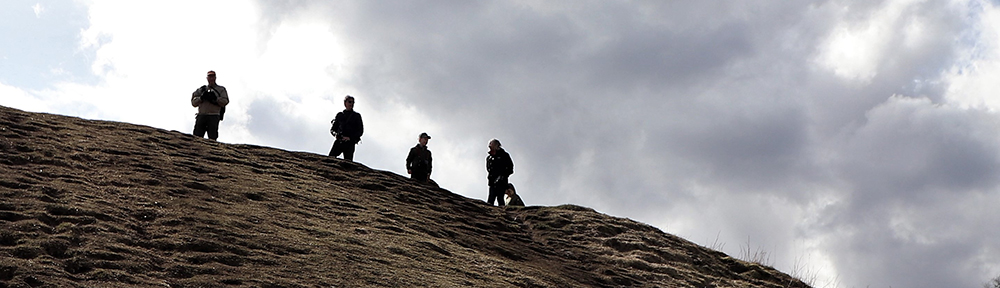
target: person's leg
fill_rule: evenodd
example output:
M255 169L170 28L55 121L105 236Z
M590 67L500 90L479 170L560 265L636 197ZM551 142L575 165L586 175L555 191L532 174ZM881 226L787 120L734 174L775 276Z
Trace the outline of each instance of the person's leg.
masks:
M508 182L506 178L507 177L501 178L502 181L498 182L496 186L495 184L496 189L495 193L498 200L498 206L505 206L506 204L504 198L506 190L508 186Z
M504 192L506 187L506 183L498 183L493 186L490 186L490 194L488 199L488 203L492 206L495 198L497 201L497 206L505 206L504 199Z
M196 122L194 126L194 128L193 135L194 135L200 138L204 137L205 135L206 130L205 119L204 115L199 115L197 116L196 117Z
M220 115L207 115L206 126L209 139L213 140L217 140L218 136L218 132L220 120Z
M428 176L426 172L427 171L417 170L413 170L411 174L411 179L415 180L422 183L427 181Z
M505 194L504 195L506 185L502 186L498 185L495 194L497 198L497 202L498 202L497 206L501 206L501 207L506 205L504 198Z
M356 147L356 143L349 142L345 142L341 145L344 146L343 150L344 158L346 160L353 161L353 159Z
M330 157L335 157L339 156L342 152L342 143L340 140L336 140L333 144L333 145L329 154Z
M491 206L493 206L496 198L494 191L495 190L493 186L489 186L488 194L488 198L487 203Z

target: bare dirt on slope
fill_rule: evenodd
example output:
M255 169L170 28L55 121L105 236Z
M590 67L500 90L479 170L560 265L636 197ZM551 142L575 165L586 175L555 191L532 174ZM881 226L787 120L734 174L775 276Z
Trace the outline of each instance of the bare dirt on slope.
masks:
M499 208L434 187L418 185L403 176L320 155L248 145L223 144L180 133L131 124L26 112L0 106L0 287L655 287L809 287L800 281L771 268L735 259L630 219L611 217L580 206Z

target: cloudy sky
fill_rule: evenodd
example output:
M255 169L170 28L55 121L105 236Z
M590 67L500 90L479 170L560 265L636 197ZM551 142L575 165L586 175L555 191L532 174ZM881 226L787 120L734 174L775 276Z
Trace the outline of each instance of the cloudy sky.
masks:
M470 198L486 199L485 163L487 140L498 137L513 157L516 171L511 180L529 205L575 204L654 225L667 232L736 256L766 252L769 264L821 287L979 287L1000 273L1000 75L1000 2L987 0L673 1L128 1L12 0L0 2L0 105L31 111L134 123L190 133L196 110L189 105L190 93L205 82L205 71L214 69L232 99L218 140L324 154L330 149L329 122L342 107L343 95L355 95L367 129L355 160L373 168L405 174L404 157L421 131L432 135L436 180L447 189Z

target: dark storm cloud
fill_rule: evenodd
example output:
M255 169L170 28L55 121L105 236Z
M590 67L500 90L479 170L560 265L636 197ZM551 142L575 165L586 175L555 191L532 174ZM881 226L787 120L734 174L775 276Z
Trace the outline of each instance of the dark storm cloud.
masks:
M979 189L990 189L997 185L998 161L996 152L998 148L994 140L998 138L993 117L984 111L962 109L932 105L928 99L909 99L897 97L869 113L868 122L856 133L845 147L845 172L860 194L869 197L893 197L901 193L913 194L940 191L973 191ZM859 203L879 203L885 200L865 198Z
M859 233L843 239L842 254L838 255L842 262L860 264L856 266L844 265L844 271L860 279L871 279L873 286L944 287L962 283L974 285L984 282L976 277L982 268L977 259L982 249L995 249L994 239L1000 235L994 231L972 227L985 227L979 218L996 219L989 207L995 204L967 201L982 197L985 191L995 191L998 183L997 138L995 115L982 110L971 110L931 104L929 99L909 99L896 97L871 112L866 123L845 147L841 171L852 185L851 202L841 212L839 226ZM897 263L914 263L905 266Z
M713 174L712 178L725 179L745 188L765 188L776 182L783 182L782 178L792 175L801 176L793 170L809 163L799 163L809 157L804 152L809 140L806 128L807 119L797 110L789 108L782 111L760 111L755 115L745 115L745 111L740 111L724 116L704 117L692 125L663 137L664 141L668 141L675 156L690 161L700 163Z
M346 81L373 96L404 102L429 115L451 133L484 142L498 136L515 158L517 171L531 170L533 175L515 174L514 179L532 179L523 186L539 204L573 203L647 221L680 217L712 235L725 228L773 235L788 230L795 239L774 240L782 245L812 239L833 239L822 244L845 285L854 286L946 287L979 285L981 271L962 272L957 268L972 265L975 252L999 248L983 240L928 236L921 233L949 233L946 217L960 217L979 224L989 217L960 208L972 198L996 192L999 157L993 112L944 105L946 86L939 79L957 60L955 35L969 35L966 16L954 4L930 1L905 5L897 18L882 11L900 3L888 1L813 1L809 3L744 2L716 4L709 1L667 2L502 2L448 1L280 2L262 1L268 24L318 13L344 35L359 65ZM867 26L886 30L881 44L872 46L874 71L868 79L843 78L818 61L832 32L844 27L864 32ZM700 207L717 209L722 220L679 214ZM961 225L958 234L976 239L995 239L996 233L967 231L976 227ZM777 221L789 218L771 209L803 210L812 220ZM757 207L737 202L758 196L781 204ZM933 228L926 230L905 228L912 222ZM912 211L933 211L942 217L929 217ZM816 196L828 192L831 205Z
M638 136L633 132L645 125L663 121L657 107L673 98L692 99L699 95L680 93L672 88L706 80L721 73L730 62L753 52L746 28L737 21L720 25L705 25L692 30L681 29L677 23L658 23L662 19L693 12L673 10L666 7L644 12L654 15L650 20L632 17L647 8L605 4L569 8L574 13L549 13L516 6L500 7L506 4L473 2L441 9L394 4L360 9L351 19L381 19L357 25L355 40L370 44L362 49L374 54L373 64L358 73L380 80L363 80L370 83L390 83L407 87L406 99L468 134L519 139L521 158L545 168L536 170L554 180L584 149L600 150L598 165L613 167L617 161L628 161L621 150ZM710 17L714 11L695 11Z
M615 174L626 174L631 153L620 150L637 141L635 131L646 125L664 121L657 105L672 98L691 99L699 95L676 92L673 87L682 87L692 82L703 82L720 73L733 60L753 52L746 27L735 20L720 24L698 25L697 29L684 29L691 23L661 23L661 19L690 18L692 11L676 10L664 5L643 13L647 5L634 7L599 2L568 8L572 14L555 7L553 12L502 3L469 2L394 3L374 2L364 6L335 5L329 7L335 18L348 21L351 45L359 45L370 65L362 66L356 84L377 89L383 85L401 86L407 93L401 97L466 135L479 135L484 141L491 137L512 138L520 147L509 147L533 166L541 179L554 179L552 188L559 183L559 175L571 166L582 150L599 150L598 170L608 167L623 167ZM724 141L718 148L755 142L750 131L735 141L721 135L711 141ZM717 12L711 7L699 7L707 10L694 12L707 17ZM632 179L617 177L615 181L637 182ZM641 13L652 15L644 19L633 16ZM749 143L748 147L767 148ZM349 6L351 11L340 11Z

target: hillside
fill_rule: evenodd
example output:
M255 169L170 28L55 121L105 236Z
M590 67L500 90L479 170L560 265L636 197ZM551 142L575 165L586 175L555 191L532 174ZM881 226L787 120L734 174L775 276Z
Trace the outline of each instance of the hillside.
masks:
M0 106L0 287L550 287L809 287L801 282L771 268L735 259L630 219L611 217L580 206L499 208L434 187L419 185L400 175L325 156L249 145L221 144L182 133L130 124L26 112Z

